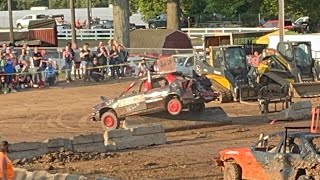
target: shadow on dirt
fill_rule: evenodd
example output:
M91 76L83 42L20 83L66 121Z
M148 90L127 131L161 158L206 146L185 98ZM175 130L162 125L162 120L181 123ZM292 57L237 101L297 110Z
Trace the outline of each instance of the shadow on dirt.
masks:
M205 112L199 113L194 113L186 111L177 116L172 116L164 111L146 115L134 116L126 118L126 127L130 128L136 126L146 126L155 124L159 124L163 125L167 133L168 132L200 128L214 127L218 126L233 125L253 125L262 124L270 122L266 116L247 116L231 117L220 107L208 107Z

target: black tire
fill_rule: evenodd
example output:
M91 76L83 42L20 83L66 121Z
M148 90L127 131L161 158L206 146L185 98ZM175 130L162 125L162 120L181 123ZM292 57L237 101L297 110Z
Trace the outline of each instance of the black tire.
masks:
M101 125L103 129L108 131L111 130L118 129L120 126L120 120L119 120L114 112L115 111L110 110L102 114L101 119Z
M242 175L241 168L238 164L234 163L227 163L225 164L224 173L224 180L242 180Z
M169 114L175 116L180 114L183 108L183 105L181 101L180 100L180 99L173 97L173 98L167 101L166 105L166 109Z
M200 102L198 103L193 103L189 105L189 110L192 112L204 112L205 110L205 103L204 102Z
M308 176L304 175L302 175L298 177L297 180L311 180Z

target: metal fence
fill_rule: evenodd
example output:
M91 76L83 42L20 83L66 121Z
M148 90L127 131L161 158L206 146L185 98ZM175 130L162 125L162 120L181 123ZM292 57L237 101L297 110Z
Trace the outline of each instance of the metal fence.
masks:
M212 35L215 33L222 33L243 32L254 32L269 31L276 30L279 28L252 28L238 27L234 28L184 28L180 30L188 34L190 38L201 38L205 35ZM114 30L112 29L78 29L77 32L77 39L82 41L83 40L94 40L107 39L111 39L113 38ZM58 39L67 40L71 40L72 38L71 29L64 29L59 32L58 33Z

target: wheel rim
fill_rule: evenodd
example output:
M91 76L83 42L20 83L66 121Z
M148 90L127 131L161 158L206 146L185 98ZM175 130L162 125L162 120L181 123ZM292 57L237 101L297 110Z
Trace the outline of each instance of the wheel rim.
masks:
M109 128L114 126L115 122L113 118L111 116L107 116L106 118L105 116L104 122L105 126Z
M169 112L174 113L178 113L180 110L180 103L175 100L174 101L170 101L168 107Z

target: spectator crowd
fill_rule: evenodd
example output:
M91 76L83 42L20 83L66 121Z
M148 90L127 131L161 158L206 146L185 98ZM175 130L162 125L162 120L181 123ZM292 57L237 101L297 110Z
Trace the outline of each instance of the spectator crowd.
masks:
M64 63L64 67L59 67L58 62L55 60L47 58L45 51L36 46L32 48L25 44L21 49L17 49L11 44L3 44L0 50L1 54L0 59L0 78L1 82L0 87L1 93L5 94L11 92L15 92L22 89L29 88L41 88L47 86L52 86L58 83L60 73L64 72L66 82L69 83L75 80L80 79L84 81L94 81L98 82L107 78L109 78L110 73L112 79L120 79L125 76L125 72L131 67L121 65L127 62L128 58L128 53L124 46L111 39L106 47L101 41L95 51L91 53L89 44L85 44L82 48L79 48L80 56L76 56L75 51L72 47L72 43L68 43L62 50L62 55ZM139 68L143 71L144 66L141 62Z

